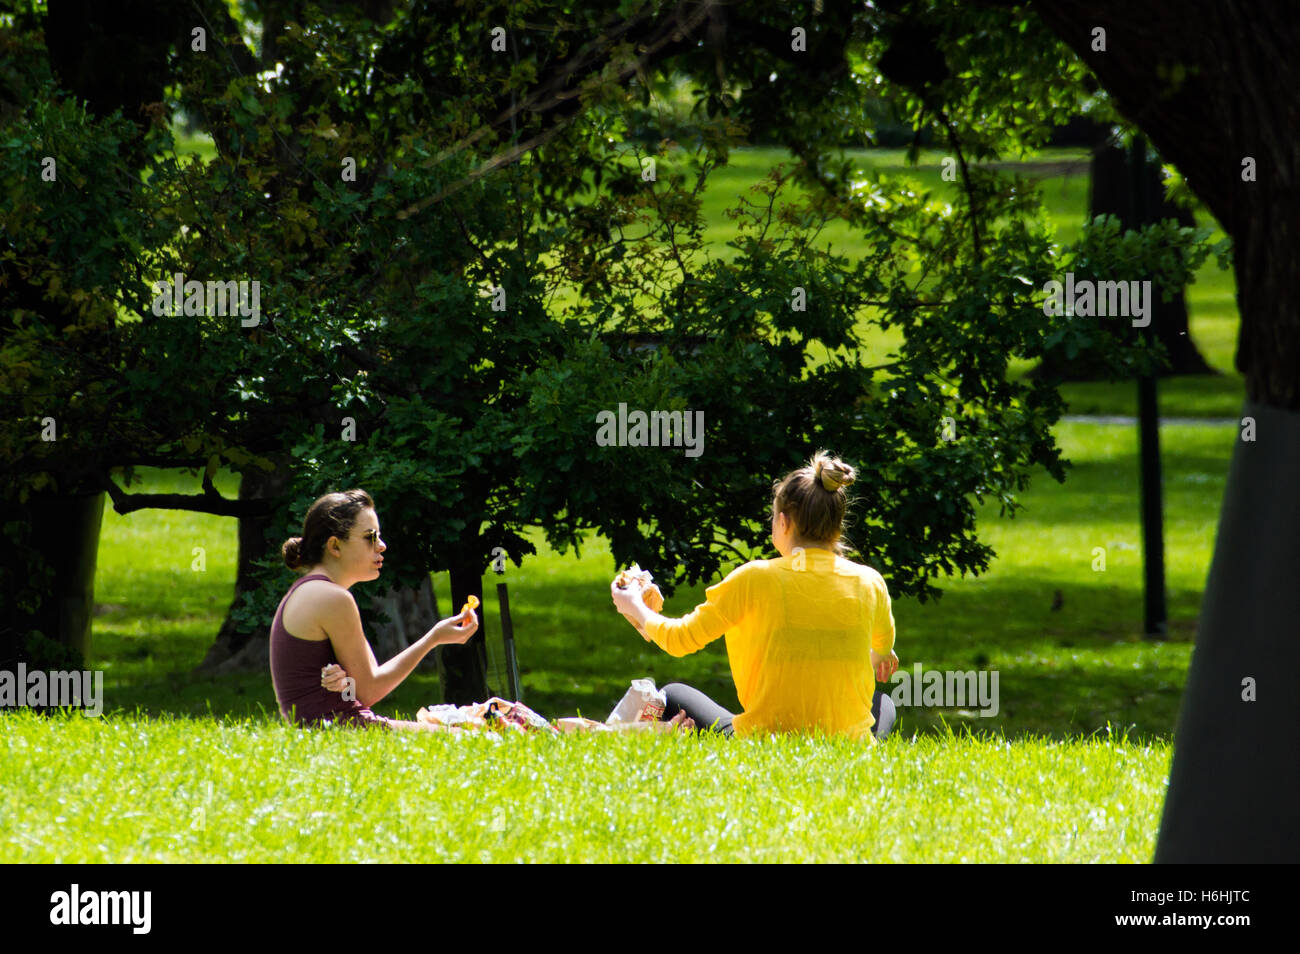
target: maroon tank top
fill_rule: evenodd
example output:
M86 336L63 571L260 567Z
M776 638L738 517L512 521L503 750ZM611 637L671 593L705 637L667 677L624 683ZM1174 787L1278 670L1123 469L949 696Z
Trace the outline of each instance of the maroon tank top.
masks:
M348 722L367 721L371 711L358 701L344 701L342 693L329 691L320 685L322 668L338 661L329 639L314 641L300 638L287 632L282 621L284 606L289 596L304 582L314 579L330 579L326 574L309 574L294 582L278 606L271 628L270 639L270 663L274 691L281 714L287 719L302 725L319 722L323 718Z

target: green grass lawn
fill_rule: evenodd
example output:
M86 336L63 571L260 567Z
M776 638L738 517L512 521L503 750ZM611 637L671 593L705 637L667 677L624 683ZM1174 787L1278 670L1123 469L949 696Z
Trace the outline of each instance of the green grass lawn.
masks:
M1106 738L1071 743L977 739L968 735L895 740L872 750L841 740L792 737L760 741L658 736L451 738L372 731L301 731L260 721L7 716L0 743L0 849L13 862L707 862L750 861L1041 862L1146 862L1153 852L1171 749L1163 741L1140 746Z

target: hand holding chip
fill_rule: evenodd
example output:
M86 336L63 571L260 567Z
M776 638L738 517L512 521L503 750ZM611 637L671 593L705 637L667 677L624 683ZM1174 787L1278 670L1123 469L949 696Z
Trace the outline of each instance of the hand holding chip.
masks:
M448 644L452 645L463 644L477 631L479 625L477 617L473 611L480 603L472 593L460 612L455 616L442 620L433 627L432 631L435 635L435 644Z

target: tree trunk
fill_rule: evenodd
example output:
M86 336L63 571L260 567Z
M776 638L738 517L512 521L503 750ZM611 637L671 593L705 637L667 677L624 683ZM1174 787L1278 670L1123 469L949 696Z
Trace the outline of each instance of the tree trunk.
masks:
M363 624L369 641L378 659L382 662L397 654L421 638L439 618L438 605L430 577L426 574L421 585L414 587L390 587L374 597L373 604L388 616L390 621L386 623L375 622L373 615L363 614ZM434 654L428 654L419 665L416 671L433 671L436 667Z
M1184 291L1180 289L1170 302L1164 302L1154 287L1150 330L1168 351L1170 366L1159 373L1161 377L1207 374L1220 374L1202 356L1190 335L1188 315ZM1130 201L1132 178L1126 150L1115 145L1103 144L1093 149L1088 220L1100 215L1118 216L1126 228L1133 228ZM1072 360L1061 355L1044 361L1031 372L1031 376L1063 381L1107 380L1107 373L1100 364L1081 355ZM1148 196L1154 197L1154 207L1149 210L1148 221L1156 221L1173 218L1183 227L1195 227L1195 217L1186 209L1169 203L1164 197L1159 163L1147 163L1144 173L1144 184ZM1138 333L1131 325L1100 322L1098 332L1130 336Z
M14 608L12 617L3 621L8 645L0 648L3 664L22 661L34 668L81 669L89 655L94 601L94 580L105 493L95 493L59 496L32 496L21 507L26 509L31 528L31 544L54 570L54 577L40 605L31 613ZM34 630L56 646L31 647L26 635Z
M1300 726L1300 698L1291 681L1300 666L1300 592L1300 494L1300 414L1247 401L1243 415L1255 420L1255 441L1236 441L1195 647L1178 722L1168 791L1154 859L1157 863L1300 862L1300 814L1294 803L1299 782L1296 728Z
M257 588L258 584L253 575L254 561L262 559L274 546L266 540L266 532L272 521L272 516L255 518L240 518L238 522L238 555L234 595L222 626L197 671L230 670L224 666L260 636L264 644L269 637L269 630L252 632L241 630L230 614L230 610L240 605L244 594ZM288 468L282 467L270 473L254 468L242 473L238 497L241 501L279 496L287 489L290 479ZM259 659L269 665L269 643L260 654L254 649L253 656L242 665L253 666Z
M462 607L471 592L479 598L480 606L477 612L480 628L468 642L460 646L442 646L437 650L443 686L443 701L450 704L463 705L484 701L491 695L487 682L486 638L487 628L482 595L482 575L476 564L468 559L453 564L450 570L452 597L452 613Z

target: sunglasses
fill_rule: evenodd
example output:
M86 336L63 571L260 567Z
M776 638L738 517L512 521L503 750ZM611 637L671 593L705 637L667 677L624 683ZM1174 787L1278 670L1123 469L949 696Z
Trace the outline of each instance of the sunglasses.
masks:
M369 541L372 548L376 547L379 537L379 531L371 529L362 534L363 538Z

